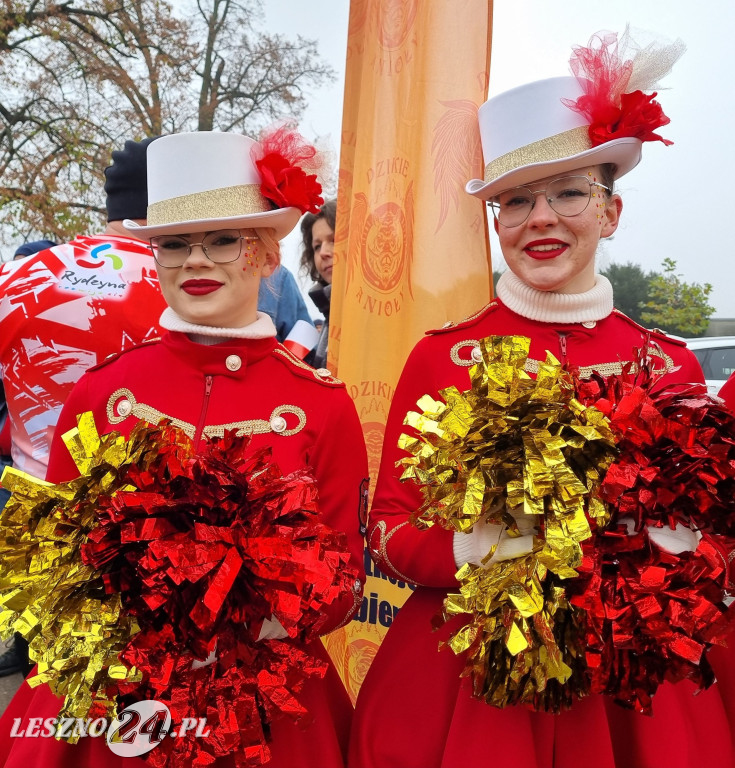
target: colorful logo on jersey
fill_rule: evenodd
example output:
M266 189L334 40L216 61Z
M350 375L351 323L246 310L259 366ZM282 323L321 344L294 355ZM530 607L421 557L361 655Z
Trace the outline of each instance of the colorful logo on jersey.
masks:
M105 260L110 260L115 271L123 268L123 260L116 253L103 253L112 248L112 244L106 243L95 247L89 253L82 256L75 255L75 259L78 265L83 267L92 269L104 266Z

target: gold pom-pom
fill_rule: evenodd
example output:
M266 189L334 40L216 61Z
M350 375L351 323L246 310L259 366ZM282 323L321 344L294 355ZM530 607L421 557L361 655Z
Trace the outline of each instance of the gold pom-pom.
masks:
M591 536L590 524L603 527L610 519L597 493L603 475L615 457L614 438L607 419L597 409L585 407L576 399L573 378L549 352L534 380L524 369L531 343L526 337L491 337L481 341L482 361L470 369L471 388L463 393L453 386L441 391L442 402L425 395L418 403L422 413L410 412L404 421L419 434L401 436L399 445L412 455L403 459L402 479L420 484L425 501L412 520L420 528L437 524L457 533L470 533L478 523L501 524L509 537L520 535L515 518L521 514L537 520L532 552L501 562L493 562L494 545L479 564L465 564L459 571L460 592L446 596L443 618L469 613L469 622L451 636L448 644L456 654L467 653L464 675L472 676L475 695L498 707L521 703L549 711L558 711L586 692L581 654L583 646L573 607L565 599L563 580L575 577L583 555L580 543Z
M140 679L136 670L119 663L118 654L139 628L134 619L121 612L120 593L106 594L102 574L82 562L80 551L95 523L94 510L98 496L129 488L120 477L130 463L145 465L145 447L134 433L128 441L116 433L100 437L89 412L79 418L79 426L63 436L82 476L69 482L53 485L11 468L4 470L2 482L13 494L0 515L0 630L3 637L19 631L29 642L29 657L38 664L37 674L26 681L33 687L45 683L65 700L58 717L114 716L114 703L96 694L115 681Z

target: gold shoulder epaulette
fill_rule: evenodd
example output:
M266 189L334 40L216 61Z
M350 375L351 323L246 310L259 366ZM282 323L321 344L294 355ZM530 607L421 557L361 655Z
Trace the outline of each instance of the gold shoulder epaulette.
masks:
M432 335L444 333L470 327L480 319L484 317L495 309L499 305L493 300L477 312L468 317L458 322L449 321L440 328L428 330L426 335Z
M679 338L673 337L662 330L657 328L649 329L641 325L620 311L615 308L614 312L618 317L624 320L629 324L644 334L649 334L658 340L673 344L673 345L686 348L687 345L685 340Z
M280 344L274 348L273 353L275 357L288 365L296 373L302 377L317 381L320 383L332 386L344 386L344 383L333 375L327 368L322 368L316 369L306 363L295 355L285 347Z
M95 365L90 367L88 370L93 371L101 368L115 361L128 353L136 350L142 347L153 343L157 343L161 341L160 337L153 337L151 338L142 340L142 341L132 346L115 353L112 353Z

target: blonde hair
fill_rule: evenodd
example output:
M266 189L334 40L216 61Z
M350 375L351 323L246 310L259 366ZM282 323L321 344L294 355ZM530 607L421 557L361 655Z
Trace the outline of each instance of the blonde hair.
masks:
M279 266L281 261L280 242L275 237L275 230L272 228L255 228L253 231L266 248L266 252L274 255Z

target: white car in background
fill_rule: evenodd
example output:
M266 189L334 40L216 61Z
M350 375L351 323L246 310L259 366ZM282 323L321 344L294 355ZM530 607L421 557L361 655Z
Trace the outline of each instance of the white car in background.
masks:
M687 345L697 358L703 370L709 393L717 395L720 389L735 370L735 336L721 336L717 337L707 337L692 339L685 339Z

